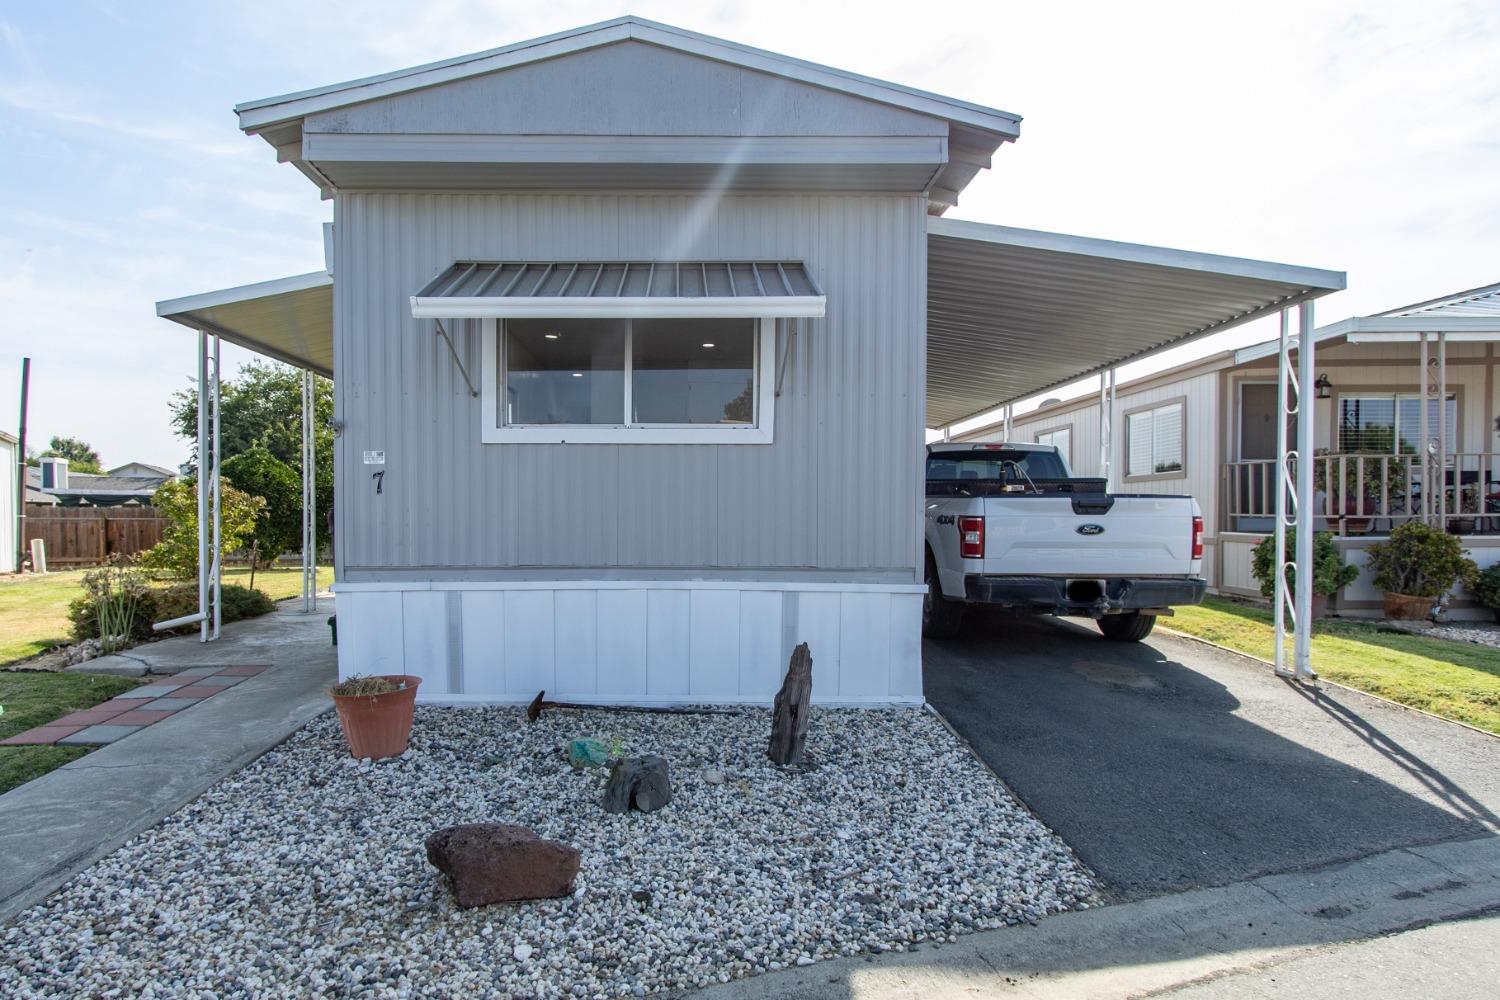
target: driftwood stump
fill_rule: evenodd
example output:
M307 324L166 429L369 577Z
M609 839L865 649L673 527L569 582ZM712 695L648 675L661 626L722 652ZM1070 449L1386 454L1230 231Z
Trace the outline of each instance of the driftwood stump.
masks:
M633 808L642 812L655 811L670 802L672 794L668 765L664 758L656 755L637 758L622 758L613 763L602 801L605 811L611 813L624 813Z
M808 645L802 642L794 649L783 684L775 697L772 728L767 752L770 759L781 765L800 764L804 756L810 709L812 659Z

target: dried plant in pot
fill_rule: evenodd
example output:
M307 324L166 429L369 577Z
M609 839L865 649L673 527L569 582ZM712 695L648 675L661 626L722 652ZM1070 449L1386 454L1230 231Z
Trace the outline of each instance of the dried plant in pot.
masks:
M1385 617L1400 620L1424 620L1430 618L1433 606L1458 583L1473 584L1478 574L1477 566L1467 555L1456 537L1439 528L1417 522L1410 522L1394 528L1387 540L1371 546L1368 551L1374 585L1384 590Z
M413 675L391 675L361 676L355 675L332 687L330 693L351 753L356 758L381 759L401 755L408 747L414 711L414 700L421 678Z

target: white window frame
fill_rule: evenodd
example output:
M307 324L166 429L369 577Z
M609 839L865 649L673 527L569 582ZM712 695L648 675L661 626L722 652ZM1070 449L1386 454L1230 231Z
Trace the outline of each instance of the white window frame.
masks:
M1421 391L1387 391L1383 389L1362 389L1355 387L1337 394L1332 422L1338 453L1356 455L1421 455L1420 447L1411 452L1400 452L1400 444L1402 436L1401 405L1403 401L1421 401ZM1393 453L1369 451L1343 451L1343 408L1346 400L1387 400L1393 401ZM1444 409L1450 402L1453 406L1453 420L1446 429L1452 438L1447 448L1450 454L1455 452L1461 439L1458 424L1462 417L1458 391L1450 390L1444 404ZM1418 419L1420 423L1420 405ZM1436 429L1430 426L1429 431Z
M501 371L505 347L498 318L486 318L481 321L482 358L481 387L481 441L486 444L530 443L573 444L772 444L774 439L776 324L775 317L758 317L758 335L755 339L754 421L749 425L561 424L506 425L502 422L500 405L503 382ZM624 375L624 413L631 413L633 384L630 351L626 352ZM660 318L633 316L616 318ZM672 317L709 319L715 317Z
M1185 395L1143 404L1126 410L1122 415L1122 425L1124 432L1122 463L1125 472L1124 481L1137 481L1179 479L1187 478L1189 439L1189 427L1187 419L1187 400ZM1153 452L1151 463L1153 471L1142 473L1132 473L1130 467L1131 443L1131 418L1150 412L1153 418L1152 434L1154 439L1154 428L1155 412L1177 406L1181 411L1180 455L1178 469L1155 472L1156 458Z

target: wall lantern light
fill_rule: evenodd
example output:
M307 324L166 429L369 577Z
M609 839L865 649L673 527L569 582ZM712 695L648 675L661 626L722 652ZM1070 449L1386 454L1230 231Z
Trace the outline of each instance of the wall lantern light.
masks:
M1331 393L1332 383L1327 375L1323 374L1318 377L1314 384L1316 391L1316 398L1321 399L1327 399L1331 398Z

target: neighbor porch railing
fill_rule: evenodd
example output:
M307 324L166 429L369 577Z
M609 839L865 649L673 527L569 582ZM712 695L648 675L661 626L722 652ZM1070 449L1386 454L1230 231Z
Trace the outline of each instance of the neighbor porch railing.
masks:
M1500 453L1452 453L1428 459L1432 488L1425 485L1422 459L1417 455L1323 454L1314 456L1314 514L1317 528L1343 535L1384 534L1403 522L1424 520L1459 534L1500 533ZM1269 532L1275 528L1275 460L1252 460L1225 463L1220 487L1227 531Z

